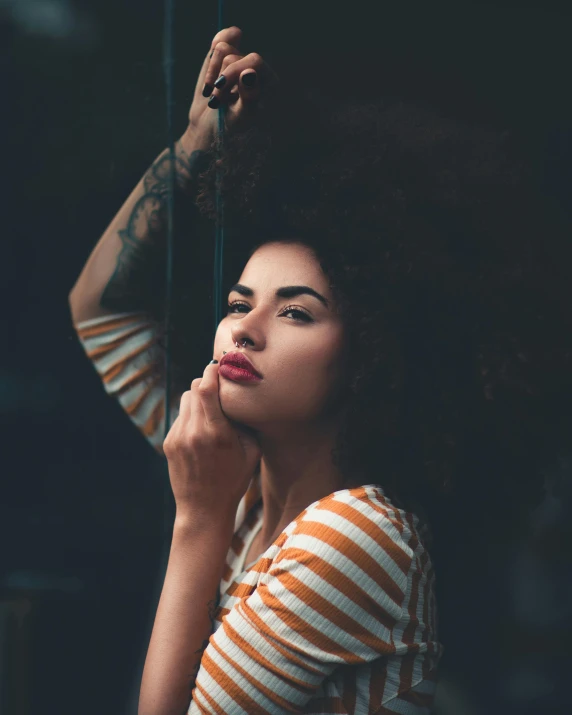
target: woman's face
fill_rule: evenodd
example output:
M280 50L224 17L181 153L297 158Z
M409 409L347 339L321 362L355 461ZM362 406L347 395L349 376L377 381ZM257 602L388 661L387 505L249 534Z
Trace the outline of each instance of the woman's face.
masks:
M230 379L219 372L219 393L222 408L228 418L262 431L278 424L291 427L320 422L332 415L346 368L346 352L343 322L337 313L327 279L311 249L299 243L271 242L257 249L246 265L237 285L228 294L229 314L219 323L214 344L214 356L220 363L223 353L243 353L262 376L260 380L244 382ZM284 289L297 286L305 288L307 293Z

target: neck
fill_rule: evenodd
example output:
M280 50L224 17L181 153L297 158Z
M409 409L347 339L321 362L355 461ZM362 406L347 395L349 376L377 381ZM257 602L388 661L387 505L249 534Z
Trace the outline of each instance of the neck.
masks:
M260 469L260 475L263 504L263 523L259 538L262 550L268 548L286 526L302 512L310 504L337 490L360 484L346 484L342 475L332 462L331 451L334 446L339 424L337 420L326 425L304 426L303 429L283 426L275 427L275 433L259 433L258 437L262 450Z

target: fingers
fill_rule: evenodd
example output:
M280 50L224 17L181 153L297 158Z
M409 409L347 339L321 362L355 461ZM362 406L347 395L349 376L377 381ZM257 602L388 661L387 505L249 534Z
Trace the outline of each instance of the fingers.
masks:
M236 48L239 49L243 34L241 29L235 26L230 26L232 27L222 29L215 35L211 44L211 52L215 49L216 45L221 42L230 44Z
M241 56L237 48L229 43L225 42L218 42L213 49L209 57L209 64L204 79L204 86L201 93L205 97L210 97L213 91L217 79L220 75L225 61L228 65L228 58L231 57L233 62L243 57Z
M251 69L247 69L241 73L238 82L238 93L241 100L246 104L253 102L259 98L260 92L260 81L257 72Z
M209 107L216 108L227 101L234 87L238 86L238 91L240 98L247 102L257 99L259 95L263 85L267 85L273 76L269 68L260 55L256 53L251 54L235 59L231 57L226 58L228 62L222 64L220 76L214 81L212 94L209 103Z
M204 62L203 69L201 73L204 85L202 88L202 95L205 97L210 97L214 83L220 73L223 59L226 55L233 54L240 58L240 46L242 39L242 30L236 26L232 26L219 31L214 37Z
M224 43L231 47L234 54L240 55L239 47L242 39L242 31L237 27L234 26L224 29L216 34L206 55L200 72L197 81L195 89L195 98L203 94L203 96L210 96L213 82L220 73L220 59L214 57L214 49L219 42ZM210 79L211 89L207 91L206 76L211 66L211 60L215 59L219 64L217 67L212 70Z
M205 60L195 92L195 97L200 101L199 94L208 99L208 107L216 109L224 103L233 107L233 121L244 114L243 109L255 106L262 90L266 94L267 89L277 83L277 77L269 66L258 53L253 53L243 56L239 50L242 39L242 30L234 26L221 31L213 38L210 51Z
M177 420L178 428L190 434L199 434L205 426L210 427L215 426L219 423L228 421L223 412L220 404L218 370L217 364L209 364L205 369L202 378L195 378L192 382L189 390L182 394L179 413Z
M190 435L197 435L204 424L205 416L201 399L199 393L202 380L201 378L197 378L192 381L190 390L188 394L189 396L187 403L189 408L185 412L185 422Z
M179 414L171 426L170 430L163 443L163 451L168 458L170 453L182 439L184 444L187 436L192 434L192 429L197 418L204 420L204 414L200 400L197 400L198 388L202 379L196 378L192 383L188 391L183 392L180 403Z
M229 422L223 413L219 396L219 387L218 364L209 364L205 369L199 386L197 390L206 423L209 426L217 426L222 422Z

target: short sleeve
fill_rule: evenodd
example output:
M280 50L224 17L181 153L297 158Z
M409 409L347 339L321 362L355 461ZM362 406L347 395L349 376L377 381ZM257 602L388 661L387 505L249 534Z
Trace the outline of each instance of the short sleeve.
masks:
M412 554L378 518L375 522L357 507L340 503L333 512L330 508L308 509L298 521L266 573L262 575L254 592L237 603L223 618L203 654L189 713L284 713L301 712L323 682L338 666L363 664L396 653L392 633L401 616Z
M105 316L82 322L75 325L80 342L101 378L106 391L110 395L116 397L127 414L154 447L161 452L164 435L165 405L164 384L162 365L163 360L156 326L141 313L124 313ZM177 417L176 407L171 414L171 422Z

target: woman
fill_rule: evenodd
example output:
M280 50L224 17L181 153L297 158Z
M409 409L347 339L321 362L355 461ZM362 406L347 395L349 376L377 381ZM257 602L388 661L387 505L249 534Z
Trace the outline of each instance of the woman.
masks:
M497 340L511 315L511 302L523 300L527 265L522 250L517 271L496 241L508 215L533 265L532 224L512 215L513 201L520 200L493 133L462 129L427 112L413 116L403 105L304 116L301 125L283 106L273 115L261 111L261 100L271 95L277 80L259 55L240 55L240 29L228 28L215 37L198 79L187 131L176 147L178 185L193 192L204 215L215 214L215 175L221 174L227 226L254 249L229 295L229 312L217 328L212 361L184 393L164 447L177 508L170 558L144 671L139 713L196 712L429 713L442 649L437 637L434 570L429 556L430 536L424 515L435 486L443 489L458 469L478 473L478 457L492 432L486 402L500 383L529 388L528 376L506 370L507 356L528 359L517 342ZM105 384L158 449L164 412L159 333L152 318L161 311L152 301L163 216L166 163L163 154L149 170L97 245L69 298L79 335ZM188 351L195 349L193 314L182 310L185 327L174 332L179 384L184 385ZM226 103L227 136L221 162L209 161L219 103ZM535 473L530 442L524 429L516 433L522 480ZM492 246L498 247L495 265L490 264Z

